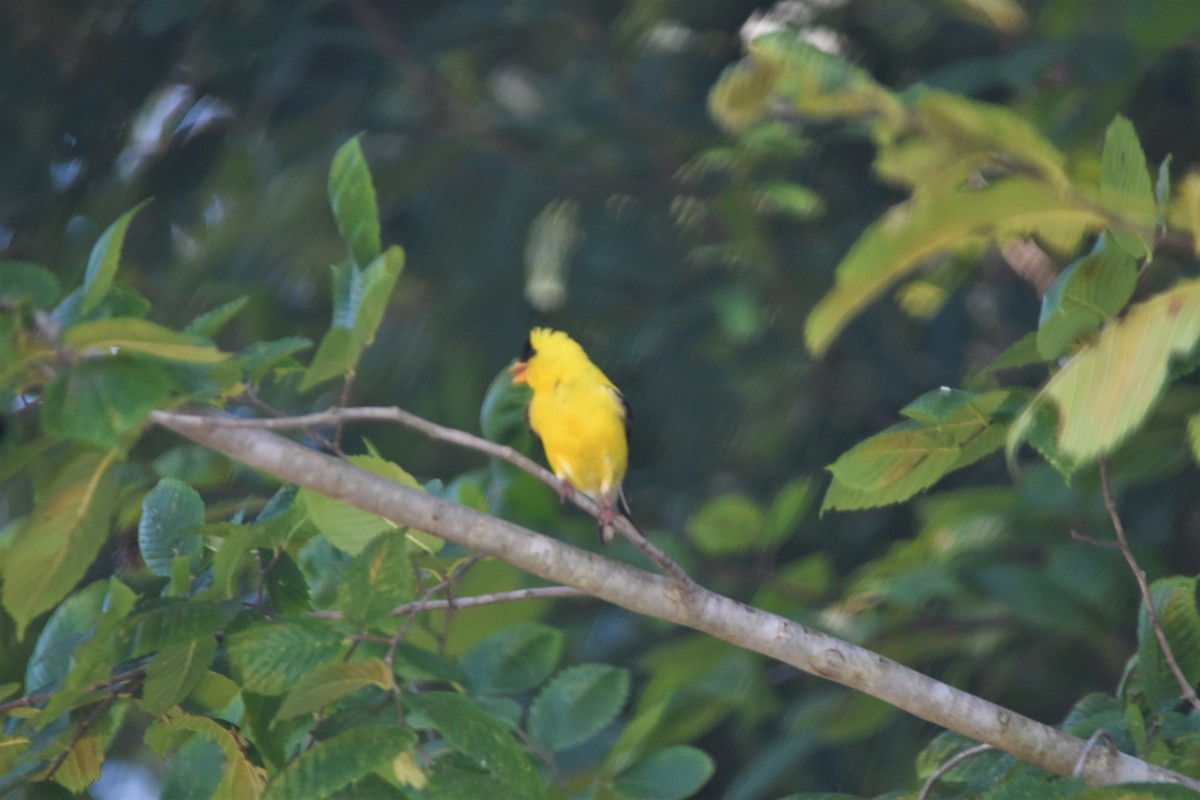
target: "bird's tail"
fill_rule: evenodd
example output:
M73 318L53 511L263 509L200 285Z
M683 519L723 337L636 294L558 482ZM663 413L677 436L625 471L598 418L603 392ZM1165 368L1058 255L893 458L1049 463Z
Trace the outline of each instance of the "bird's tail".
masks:
M616 509L619 515L623 516L642 537L645 538L645 534L633 518L629 504L622 487L618 491L616 499ZM607 544L611 542L615 535L615 530L609 525L602 524L600 527L600 536L602 544Z

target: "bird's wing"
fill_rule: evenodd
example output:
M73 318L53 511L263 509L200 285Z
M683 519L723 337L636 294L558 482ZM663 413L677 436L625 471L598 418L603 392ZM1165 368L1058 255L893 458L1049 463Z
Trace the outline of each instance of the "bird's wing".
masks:
M633 417L632 410L628 402L620 391L610 385L605 387L610 391L618 406L618 412L624 424L627 442L628 442L630 425Z

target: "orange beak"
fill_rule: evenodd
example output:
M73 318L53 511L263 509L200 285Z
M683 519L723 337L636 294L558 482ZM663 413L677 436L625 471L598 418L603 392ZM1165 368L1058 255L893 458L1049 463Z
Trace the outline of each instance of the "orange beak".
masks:
M514 384L520 384L528 382L526 373L528 369L528 362L518 361L508 368L508 372L513 376L511 382Z

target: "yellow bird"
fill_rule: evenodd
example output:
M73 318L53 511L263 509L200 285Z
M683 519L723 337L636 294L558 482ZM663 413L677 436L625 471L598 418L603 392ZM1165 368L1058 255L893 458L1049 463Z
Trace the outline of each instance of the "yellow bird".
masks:
M633 521L621 485L627 469L630 409L620 391L588 357L580 345L565 333L545 328L535 328L531 332L518 362L510 368L513 384L528 384L533 394L526 414L531 431L540 439L551 468L562 483L559 495L565 500L574 489L589 496L600 504L599 528L602 542L607 544L614 535L611 524L618 513Z

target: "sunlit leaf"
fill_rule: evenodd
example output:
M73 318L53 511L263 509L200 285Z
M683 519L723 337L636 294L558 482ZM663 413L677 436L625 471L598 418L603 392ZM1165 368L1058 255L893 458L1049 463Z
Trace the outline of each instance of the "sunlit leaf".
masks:
M68 752L55 773L54 779L73 793L80 793L99 779L105 758L103 743L99 736L86 736L70 743Z
M228 727L214 719L188 713L180 709L174 709L158 719L146 732L144 739L147 745L161 756L169 749L176 749L194 733L217 745L224 756L224 763L216 789L211 797L223 800L254 800L260 796L266 784L266 771L249 760L247 752L249 746L244 737L236 728Z
M360 689L372 686L386 690L394 688L395 682L391 671L381 658L372 658L364 661L350 662L334 662L321 665L296 683L287 693L276 715L281 719L312 713L333 702Z
M1067 193L1056 191L1046 184L1029 178L1009 178L980 189L964 189L896 206L866 230L837 268L835 287L815 306L806 323L806 338L811 352L821 355L851 318L895 283L934 256L987 237L1029 235L1056 224L1069 224L1099 230L1107 221L1091 207Z
M352 555L358 554L377 536L385 531L398 529L398 525L378 515L364 511L344 502L303 488L299 496L307 507L312 520L323 535L337 548ZM406 486L420 488L416 480L398 465L373 455L350 456L349 461L356 466Z
M1107 129L1101 163L1100 196L1103 203L1123 218L1123 224L1113 227L1113 235L1116 242L1132 256L1141 257L1151 252L1156 210L1155 198L1144 154L1134 128L1128 119L1118 115Z
M272 800L305 800L328 797L341 788L383 765L416 744L416 735L410 730L392 725L370 725L351 729L318 742L302 753L271 779L263 796Z
M80 323L71 326L63 333L63 344L75 349L109 354L117 351L142 353L162 359L198 363L209 363L226 359L229 355L218 350L199 337L176 332L165 327L142 319L114 318Z
M133 218L145 205L147 201L145 201L126 212L109 226L101 235L92 249L86 269L80 312L85 313L94 308L109 291L112 286L118 267L126 233Z
M1131 308L1123 318L1107 327L1092 344L1082 348L1047 384L1010 430L1008 442L1010 460L1018 443L1027 435L1039 403L1053 401L1058 411L1058 445L1065 456L1083 464L1116 447L1146 418L1165 385L1171 358L1191 353L1200 338L1200 280L1190 280Z
M3 561L3 606L17 623L18 636L22 635L30 621L59 602L85 574L107 536L117 490L115 452L82 451L70 458L60 470L50 489L40 499L30 518L21 526L18 536L5 553Z
M210 635L166 646L156 654L147 667L146 679L143 691L143 700L147 713L155 716L163 713L187 697L205 676L208 668L217 652L216 640Z

